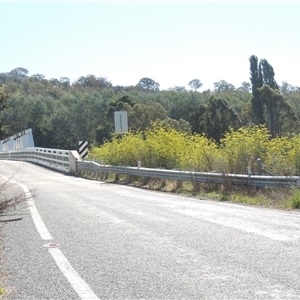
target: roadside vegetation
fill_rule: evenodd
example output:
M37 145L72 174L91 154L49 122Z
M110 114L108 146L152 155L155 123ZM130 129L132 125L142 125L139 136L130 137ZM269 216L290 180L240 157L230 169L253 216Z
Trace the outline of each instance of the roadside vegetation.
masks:
M137 167L139 160L143 167L172 169L203 172L217 172L226 174L230 173L247 174L249 165L253 174L258 173L257 158L263 160L263 173L285 176L300 176L299 153L300 135L293 135L286 137L271 139L269 130L264 126L252 125L235 130L231 129L218 144L204 135L191 135L166 126L162 123L153 123L151 128L144 131L130 132L121 137L117 135L99 147L93 147L89 153L89 158L106 165L127 166ZM228 182L222 185L193 183L185 182L180 189L176 189L175 182L152 179L147 185L148 188L156 189L210 198L254 205L258 205L288 209L299 208L300 200L300 191L296 188L258 189L246 187L235 187ZM142 186L142 180L138 180L133 184Z
M300 135L293 134L289 136L282 137L270 138L270 133L264 125L243 126L237 130L230 129L218 143L205 135L193 134L178 131L161 123L157 122L144 131L132 131L122 136L114 135L111 140L107 141L99 147L93 146L89 153L89 158L106 164L120 166L137 166L139 160L143 167L152 168L178 169L187 171L212 172L246 174L250 165L252 172L257 174L257 159L260 158L263 162L263 168L274 175L292 176L296 175L300 175Z

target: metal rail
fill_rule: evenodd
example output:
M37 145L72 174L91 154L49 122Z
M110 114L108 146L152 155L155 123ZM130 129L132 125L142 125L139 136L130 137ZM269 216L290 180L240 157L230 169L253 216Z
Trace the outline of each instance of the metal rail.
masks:
M77 161L77 171L82 172L80 171L98 172L112 174L122 174L130 176L160 178L172 180L185 181L193 181L197 182L208 183L242 185L258 187L288 187L294 185L298 185L300 181L300 176L267 176L235 174L212 173L206 172L198 172L184 171L160 169L155 169L132 167L122 167L102 165L98 163L90 161Z
M27 161L33 162L38 164L43 165L56 170L62 171L69 172L69 150L52 149L46 148L39 148L35 147L33 148L29 148L17 150L13 150L6 152L0 152L0 160L4 160L4 159L8 160Z
M92 161L83 161L78 159L76 163L76 172L79 173L84 171L91 172L97 172L105 174L123 174L128 176L128 181L130 181L130 176L134 176L147 178L159 178L180 181L187 181L207 183L228 184L261 187L287 187L299 185L300 181L300 176L270 176L254 175L232 174L184 171L160 169L155 169L136 167L126 167L102 165ZM70 154L73 151L66 150L43 148L36 148L29 148L4 152L0 152L0 160L6 160L29 161L57 170L66 172L70 172L70 163L71 165Z

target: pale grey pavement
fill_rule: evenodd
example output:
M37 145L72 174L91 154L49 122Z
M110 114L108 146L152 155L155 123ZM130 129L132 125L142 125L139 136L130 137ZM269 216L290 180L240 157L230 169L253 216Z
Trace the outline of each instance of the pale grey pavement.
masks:
M53 238L50 242L59 244L58 248L76 272L78 276L99 299L300 299L300 214L296 212L289 212L189 198L161 192L155 192L137 188L100 182L69 176L29 163L8 161L0 163L0 174L8 177L18 170L12 179L28 187L31 191L35 205L47 229ZM37 230L27 206L10 212L0 217L1 221L22 218L18 221L0 223L3 237L4 253L2 268L8 276L6 284L10 291L7 299L82 299L61 271L48 248L43 246L49 242L42 239ZM21 191L21 187L13 186L13 190Z

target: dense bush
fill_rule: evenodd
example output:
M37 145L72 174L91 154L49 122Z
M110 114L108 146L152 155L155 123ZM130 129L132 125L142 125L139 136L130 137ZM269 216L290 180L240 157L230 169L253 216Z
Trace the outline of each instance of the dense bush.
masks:
M257 172L256 163L258 158L262 159L264 169L277 175L296 175L300 174L300 135L293 135L289 137L278 137L271 139L269 131L263 126L259 126L255 125L241 128L235 131L232 129L226 133L224 137L219 144L209 139L204 135L183 133L159 123L154 123L151 127L144 131L136 132L131 131L122 137L114 136L111 141L107 141L100 147L93 147L89 154L94 160L101 161L106 164L128 166L136 166L140 160L143 167L204 171L211 171L246 174L248 165L253 172Z

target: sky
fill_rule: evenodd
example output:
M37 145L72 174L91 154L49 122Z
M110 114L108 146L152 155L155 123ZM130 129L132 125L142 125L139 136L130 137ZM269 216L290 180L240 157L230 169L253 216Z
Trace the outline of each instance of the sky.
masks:
M300 2L227 2L223 1L213 2L191 1L180 2L128 1L111 2L92 1L78 2L58 1L46 2L0 1L0 72L8 72L17 67L27 68L30 76L37 73L42 74L48 79L52 78L69 77L72 83L81 76L94 75L98 77L106 77L113 85L128 86L137 84L141 78L148 77L159 83L161 90L179 86L188 88L188 83L193 79L199 79L203 84L202 90L213 89L215 81L225 80L238 88L243 81L250 82L249 66L249 57L254 54L260 59L266 59L274 68L276 81L279 85L284 81L296 86L300 86L300 40L299 36L300 22Z

